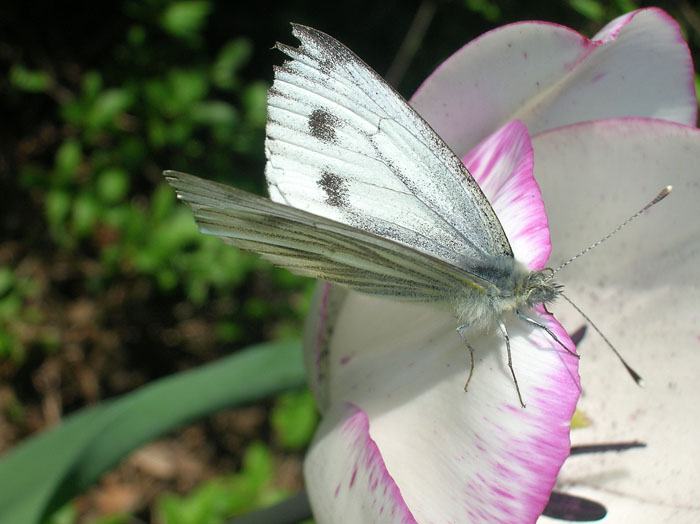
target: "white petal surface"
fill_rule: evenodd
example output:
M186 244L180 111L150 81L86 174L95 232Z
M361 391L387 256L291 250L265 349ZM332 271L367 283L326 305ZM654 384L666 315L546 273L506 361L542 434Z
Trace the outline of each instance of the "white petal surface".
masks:
M496 29L474 40L445 61L421 87L412 99L412 104L459 156L464 155L486 136L509 121L519 119L525 123L532 134L576 122L626 116L653 117L695 126L697 105L693 81L693 67L690 55L676 22L660 9L650 8L637 11L613 22L591 40L568 28L543 22L522 22Z
M514 366L527 407L521 409L506 363L503 339L496 333L487 336L466 332L477 353L474 373L468 393L463 390L469 367L469 353L455 331L456 324L452 316L429 307L392 302L350 292L333 315L312 317L306 339L312 344L321 343L310 359L312 374L322 373L326 402L334 413L338 405L348 401L367 415L369 435L412 517L420 524L462 522L485 523L534 522L544 506L561 461L568 455L568 422L578 394L576 371L577 360L555 345L541 329L532 330L517 318L507 318L513 350ZM348 502L334 495L337 485L347 486L352 473L342 461L336 464L332 452L343 446L328 439L343 438L341 431L330 432L313 444L305 480L316 511L316 498L333 501L337 512ZM355 522L381 522L377 508L383 504L363 503L363 518ZM566 341L567 335L545 317L538 317ZM371 483L374 476L356 475ZM332 523L319 518L319 524ZM320 469L324 475L311 473ZM354 494L345 489L346 497Z
M556 276L567 285L565 293L592 317L645 379L645 389L636 387L608 349L592 331L580 344L583 393L579 407L593 420L592 426L572 433L574 443L603 443L634 440L646 442L648 447L618 454L582 455L568 459L557 484L564 490L602 502L609 510L606 523L697 523L700 510L700 420L698 416L700 357L700 131L668 123L639 120L620 120L577 125L543 134L532 139L537 161L535 172L549 212L554 249L551 261L555 265L606 234L668 184L675 186L671 195L605 244L572 264ZM582 318L561 303L552 309L570 330L583 324Z

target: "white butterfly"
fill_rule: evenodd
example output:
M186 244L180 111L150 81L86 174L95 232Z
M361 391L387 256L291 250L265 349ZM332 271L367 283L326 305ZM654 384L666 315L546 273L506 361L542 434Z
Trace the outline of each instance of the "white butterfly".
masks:
M268 93L267 160L266 173L272 200L182 173L168 171L164 174L181 199L192 208L201 231L242 249L257 252L273 263L299 274L337 283L362 292L405 300L443 304L452 310L461 324L459 334L466 326L478 329L498 326L508 342L503 315L547 303L560 295L560 286L551 280L551 270L530 271L514 259L512 248L489 202L461 161L402 97L356 55L332 37L308 27L293 24L293 34L302 42L298 49L281 44L275 46L292 59L275 69L275 80ZM508 346L509 366L517 386ZM539 326L549 330L523 314L524 319Z

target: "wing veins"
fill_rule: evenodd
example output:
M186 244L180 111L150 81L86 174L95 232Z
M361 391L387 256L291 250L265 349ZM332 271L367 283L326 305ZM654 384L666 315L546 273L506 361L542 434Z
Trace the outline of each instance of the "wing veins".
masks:
M442 300L452 295L456 286L467 285L484 292L493 285L479 277L427 254L414 250L394 241L294 208L226 186L181 173L166 172L167 181L177 190L179 197L192 208L203 231L221 237L224 241L248 250L263 251L268 254L267 249L259 249L266 245L286 249L287 255L270 253L269 255L286 257L289 264L296 267L298 256L289 255L289 249L302 249L314 264L320 253L308 250L309 238L318 243L319 234L329 243L336 242L358 253L358 258L367 261L363 251L370 247L375 257L371 262L377 265L377 271L365 273L395 280L407 280L401 276L408 274L413 285L419 284L422 289L432 289L430 296L436 296L437 289ZM298 246L280 246L270 234L270 226L257 231L254 227L252 231L259 235L257 239L239 238L242 230L228 224L218 216L211 217L206 214L227 216L245 223L248 215L253 214L252 224L247 229L262 224L271 218L285 221L287 231L304 227L313 229L312 236L301 234ZM356 281L366 271L351 260L336 260L327 258L333 265L354 268ZM319 277L310 270L305 269L307 275ZM207 225L215 226L208 232ZM332 258L334 250L329 250Z
M322 94L325 89L338 88L332 95L337 99L346 100L361 113L369 113L373 118L385 118L390 122L394 132L390 142L392 149L401 150L396 146L409 144L417 149L417 155L403 163L401 157L396 157L417 185L404 184L416 194L415 188L425 187L421 193L422 206L431 201L440 212L431 213L452 227L444 232L456 230L460 233L456 238L467 239L459 265L468 269L471 265L466 258L486 262L483 255L513 257L512 249L498 219L478 185L468 174L461 161L437 135L427 122L388 84L348 48L328 35L308 27L293 24L293 33L302 44L297 47L282 46L281 50L291 59L284 64L284 74L276 75L276 82L284 75L289 83L282 85L282 91L301 89L302 99L329 98ZM438 186L432 177L425 177L426 169L416 171L412 166L445 171ZM418 130L417 134L410 131L408 124ZM438 195L447 192L444 202ZM431 159L424 163L425 154ZM303 85L294 88L294 83ZM373 144L382 144L372 139Z
M399 176L395 170L383 160L376 145L369 139L368 143L374 148L376 155L372 156L335 145L344 150L382 164L407 190L404 194L414 196L431 215L438 218L456 234L461 241L486 258L488 254L462 233L455 224L451 223L445 216L438 212L439 206L430 206L423 198L417 188L412 190L407 181L406 177ZM282 82L296 87L302 90L311 92L363 120L376 129L376 133L380 132L381 121L385 120L395 123L425 147L425 143L420 140L395 118L374 115L380 120L376 125L357 113L351 111L334 101L316 92L288 82ZM311 153L336 160L340 159L315 149L310 149L306 146L296 142L276 136L268 136L268 140L276 140L298 148ZM271 103L276 110L308 119L308 116L297 111ZM275 125L294 131L298 131L294 127L283 124L281 120L275 119ZM299 103L295 98L279 93L277 96ZM424 148L430 152L437 161L441 160L429 147ZM471 177L465 167L464 172L467 176ZM289 136L297 136L294 132ZM359 130L362 134L364 131Z

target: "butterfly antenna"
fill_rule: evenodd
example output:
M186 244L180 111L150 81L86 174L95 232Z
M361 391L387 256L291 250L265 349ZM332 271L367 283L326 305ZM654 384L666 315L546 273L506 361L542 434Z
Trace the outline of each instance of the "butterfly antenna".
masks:
M626 220L610 233L604 237L583 250L562 264L557 268L553 270L546 280L552 279L555 274L575 260L598 246L609 239L624 227L647 210L665 198L672 191L672 186L670 185L664 188L658 195L641 209Z
M570 303L578 312L594 329L611 349L623 365L630 375L639 386L643 386L643 379L625 360L622 356L609 340L589 317L571 300L563 294L558 295L562 297Z

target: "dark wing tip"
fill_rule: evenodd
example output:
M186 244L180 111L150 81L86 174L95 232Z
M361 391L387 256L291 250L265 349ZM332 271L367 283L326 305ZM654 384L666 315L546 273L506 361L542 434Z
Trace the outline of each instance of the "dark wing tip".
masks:
M333 37L324 32L314 28L300 24L295 23L291 23L292 29L292 33L301 43L302 48L307 44L313 46L330 49L334 49L336 53L341 50L346 51L350 51L346 46Z
M319 34L324 34L319 31L315 29L305 25L293 22L289 23L292 27L292 34L300 40L303 40L304 37L310 37Z

